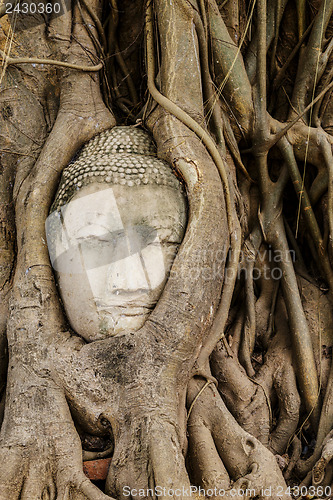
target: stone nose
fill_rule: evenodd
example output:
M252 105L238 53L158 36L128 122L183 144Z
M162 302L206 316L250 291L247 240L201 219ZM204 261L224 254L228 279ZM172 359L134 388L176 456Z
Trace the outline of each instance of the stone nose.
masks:
M109 292L114 293L122 291L135 292L135 291L150 290L151 288L151 282L143 258L138 254L131 255L110 264L108 271L107 282L107 288Z

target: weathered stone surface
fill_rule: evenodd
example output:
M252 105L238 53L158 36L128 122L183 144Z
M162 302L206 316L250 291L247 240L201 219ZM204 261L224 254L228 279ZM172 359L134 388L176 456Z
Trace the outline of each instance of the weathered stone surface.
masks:
M186 222L186 202L181 184L175 177L167 163L149 155L155 146L147 133L133 128L128 135L124 134L123 127L117 127L118 132L108 131L89 142L76 161L65 170L55 203L58 211L52 212L47 221L47 237L52 264L56 272L60 293L70 322L74 330L88 341L98 340L124 332L138 330L144 323L161 295L173 261L184 234ZM141 167L136 165L137 157L147 163ZM110 169L110 176L99 175L101 168L104 173ZM75 190L73 194L68 182L72 183ZM102 161L98 159L101 151L104 155ZM63 205L64 200L70 200L68 204Z

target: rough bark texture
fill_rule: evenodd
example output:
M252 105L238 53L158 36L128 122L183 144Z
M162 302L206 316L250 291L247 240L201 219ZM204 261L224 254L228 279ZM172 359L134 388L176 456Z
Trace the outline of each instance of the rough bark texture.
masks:
M3 60L0 79L0 396L0 500L90 499L125 498L124 487L143 491L140 497L154 496L146 490L156 487L176 490L195 485L224 498L290 498L295 485L295 497L329 498L333 491L332 321L333 251L332 57L333 1L323 0L309 3L274 0L223 2L212 0L176 0L118 1L77 0L61 16L8 13L1 4L0 53ZM90 138L116 124L143 126L155 139L159 157L166 160L185 184L188 201L188 222L185 236L158 304L141 330L88 344L72 330L64 314L49 259L44 226L63 169ZM83 473L82 458L110 455L111 464L105 484L93 484Z

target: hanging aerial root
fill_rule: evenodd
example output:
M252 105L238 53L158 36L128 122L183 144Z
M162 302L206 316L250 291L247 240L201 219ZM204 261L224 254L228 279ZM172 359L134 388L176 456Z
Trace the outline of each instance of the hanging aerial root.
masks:
M224 133L226 136L226 140L232 155L235 161L236 166L250 182L253 182L246 169L241 159L236 141L229 123L228 117L223 112L220 106L219 95L221 92L219 89L217 93L214 92L214 85L211 77L209 64L207 22L205 6L201 5L202 16L205 21L204 25L198 13L194 9L190 9L193 16L198 38L200 53L200 59L202 67L202 73L203 85L206 95L205 101L208 108L207 119L209 122L211 115L213 119L215 132L217 138L218 146L222 151L221 156L226 154L224 138ZM225 122L229 129L228 131L224 131L224 124L222 121L222 115ZM247 116L243 113L239 113L243 116ZM221 17L221 22L223 22Z
M275 76L275 78L273 82L273 90L276 90L281 84L287 69L294 58L310 32L312 28L315 19L314 18L306 29L296 45L292 51L289 55L282 67L278 70Z
M267 25L265 45L267 53L274 39L274 42L278 33L282 18L287 4L287 0L278 0L278 2L274 0L269 0L267 7L267 16L265 16ZM253 34L251 33L250 41L245 58L245 66L248 77L252 85L255 83L256 75L257 52L258 33L256 29ZM274 54L274 45L273 47L273 56Z
M252 130L254 114L251 85L248 78L241 55L241 49L246 33L243 35L239 48L235 45L228 32L215 0L209 0L207 16L209 25L211 44L211 48L213 52L213 58L214 70L216 75L215 80L219 96L223 93L225 97L231 105L234 114L235 114L245 136ZM255 2L253 2L252 13L254 6Z
M85 72L96 72L102 69L104 63L100 63L97 65L93 66L75 65L77 64L68 63L51 59L45 59L25 57L19 58L13 58L7 55L2 51L0 49L0 54L3 58L3 62L8 66L18 64L16 65L23 64L33 64L52 65L67 68L73 69Z
M262 207L259 213L259 220L264 238L281 256L280 267L282 271L282 287L288 315L290 329L293 340L293 348L297 365L297 376L302 394L313 425L317 426L319 418L319 409L318 405L319 391L318 378L309 328L302 305L293 263L291 259L282 216L282 194L288 178L288 171L287 166L290 162L288 155L284 154L285 163L277 181L273 183L269 174L267 161L268 153L267 145L271 142L269 127L269 118L267 113L266 50L266 0L258 0L258 24L257 47L257 84L255 88L255 101L256 123L253 135L254 144L253 150L258 170L262 200ZM284 138L282 143L289 153L289 146L293 148ZM282 154L287 152L283 149Z
M328 206L327 210L329 225L329 245L333 251L333 162L332 145L330 144L324 139L322 143L322 150L325 161L326 166L328 173Z
M235 231L235 222L232 215L232 201L227 174L224 163L216 146L213 140L204 128L199 124L178 106L160 93L157 89L155 83L155 77L154 72L155 64L153 36L153 25L152 0L149 0L146 13L146 28L147 50L147 67L148 85L149 91L154 99L167 111L173 115L194 132L203 142L214 161L219 171L221 178L225 194L227 211L228 225L231 234Z
M325 33L333 11L333 3L328 0L323 0L320 5L319 10L310 33L308 44L304 49L299 62L299 67L293 89L293 94L291 100L291 108L290 119L298 112L294 110L304 111L309 94L312 93L312 99L314 98L315 88L320 77L319 69L322 56L322 49L325 38Z
M294 155L293 148L286 138L282 138L278 145L288 167L291 178L296 192L301 201L302 212L310 234L315 245L318 257L318 265L321 269L330 287L330 290L333 291L333 272L327 255L324 248L323 239L315 216L311 204L309 197L303 183Z
M147 63L148 88L153 98L167 111L177 118L196 134L202 141L206 147L217 167L219 172L224 190L228 224L231 241L230 257L228 266L220 304L209 337L201 351L195 367L198 373L202 370L221 335L221 325L225 325L230 307L233 292L236 279L241 247L241 230L238 218L236 214L224 162L213 140L207 132L192 118L184 111L157 90L155 83L155 79L154 70L155 66L153 32L153 21L152 0L147 3L146 18Z
M84 6L95 25L98 33L101 40L104 52L106 52L107 48L107 43L104 30L101 22L98 16L95 12L94 10L86 0L80 0L80 1Z
M311 420L314 426L318 424L319 416L318 400L319 394L318 378L309 329L303 309L293 264L290 254L282 216L282 192L288 178L288 171L285 164L280 174L278 181L274 183L270 179L267 167L267 155L258 154L257 161L259 171L261 188L263 195L262 211L258 214L265 240L272 245L273 249L281 254L282 286L289 319L289 324L293 339L296 360L298 365L297 375L308 412L311 416ZM286 164L289 159L285 156ZM265 87L265 81L261 84ZM266 132L261 128L264 135ZM264 110L260 110L263 115Z

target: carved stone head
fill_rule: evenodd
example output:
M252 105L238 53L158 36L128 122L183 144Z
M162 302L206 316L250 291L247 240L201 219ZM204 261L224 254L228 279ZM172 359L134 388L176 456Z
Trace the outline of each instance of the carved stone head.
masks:
M140 129L129 127L116 127L99 135L86 144L76 159L64 170L58 191L46 223L46 230L50 258L55 272L60 294L71 326L80 335L88 341L100 340L127 331L136 331L142 326L159 299L167 279L172 263L185 232L187 205L182 185L165 161L157 160L155 146L147 133Z

